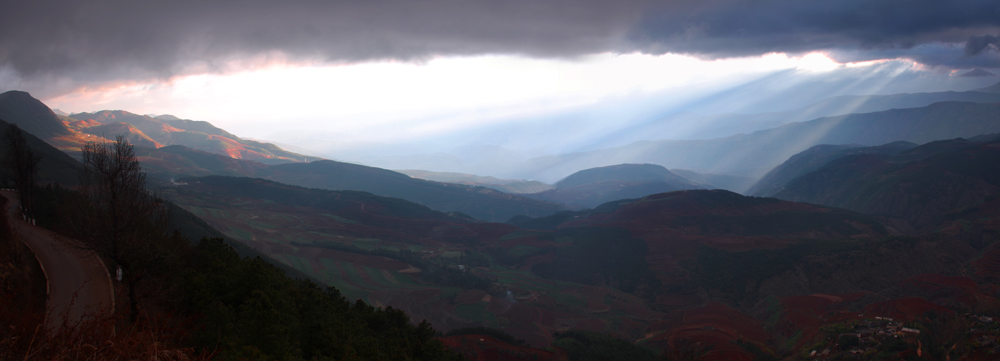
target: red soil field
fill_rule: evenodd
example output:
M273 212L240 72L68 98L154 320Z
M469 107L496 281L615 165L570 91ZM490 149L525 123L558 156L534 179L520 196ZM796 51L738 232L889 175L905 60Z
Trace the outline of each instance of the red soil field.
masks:
M446 337L440 339L446 346L464 355L468 360L477 361L563 361L568 360L566 353L556 348L550 351L511 345L484 335L459 335Z
M715 346L702 360L740 360L751 361L753 357L734 343L738 340L753 343L764 349L769 336L759 321L749 317L736 310L718 302L712 302L705 306L679 312L659 322L652 323L647 330L647 334L653 335L649 342L651 346L661 348L665 346L674 347L683 341ZM658 334L659 330L667 331Z
M864 308L864 314L870 317L879 316L892 318L898 321L911 321L921 316L928 311L934 311L940 313L953 313L949 309L933 304L926 300L919 298L908 298L904 299L900 299L877 302L869 305Z

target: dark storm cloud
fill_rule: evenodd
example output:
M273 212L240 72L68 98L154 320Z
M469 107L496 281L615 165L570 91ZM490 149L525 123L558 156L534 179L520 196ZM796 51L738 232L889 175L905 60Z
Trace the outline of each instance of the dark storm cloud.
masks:
M105 80L171 76L186 69L217 71L227 66L229 60L242 60L248 56L279 53L290 58L336 62L349 62L379 59L419 60L438 55L519 54L544 57L567 56L606 51L612 48L638 16L640 5L637 1L556 0L552 1L520 0L498 1L465 0L251 1L157 0L15 1L0 12L0 67L12 68L21 79L67 80L74 83Z
M1000 38L990 35L986 35L982 36L976 36L970 37L966 44L964 49L966 55L973 56L980 54L985 50L991 48L996 51L998 45L1000 47Z
M709 0L694 2L664 2L651 7L628 37L644 51L653 53L682 52L713 58L752 55L770 52L806 52L816 50L838 50L858 58L866 58L865 53L877 54L896 53L930 65L940 65L982 63L1000 66L995 55L997 39L994 35L1000 27L1000 2L992 0L841 0L835 1L785 0L738 1L728 0ZM963 52L944 46L936 47L940 54L928 54L926 48L913 52L909 51L928 44L966 44ZM961 61L955 58L982 56L987 52L991 52L977 62L970 60Z
M997 75L989 71L982 69L977 68L970 71L964 73L958 76L965 77L992 77Z
M926 64L965 68L1000 66L997 37L1000 32L1000 1L986 0L935 1L931 0L737 0L667 1L629 0L344 0L340 1L206 0L11 0L0 9L0 82L12 79L34 87L41 83L51 92L110 81L167 78L178 74L232 70L233 62L274 54L291 59L339 63L384 59L418 61L439 55L513 54L540 57L568 57L597 52L689 53L707 58L827 50L838 59L868 60L883 57L909 57Z

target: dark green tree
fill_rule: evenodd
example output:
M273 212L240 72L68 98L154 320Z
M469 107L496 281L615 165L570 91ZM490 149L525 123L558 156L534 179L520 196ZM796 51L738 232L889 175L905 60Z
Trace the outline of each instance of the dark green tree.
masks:
M15 124L11 124L7 129L5 133L6 148L3 160L5 172L8 178L13 180L16 185L23 213L28 217L32 217L32 193L35 183L35 176L37 172L37 168L41 158L34 154L23 134L23 131Z
M139 313L139 301L142 296L139 284L168 268L169 256L175 256L175 252L165 252L163 248L179 241L167 236L167 208L161 199L146 188L146 175L140 166L133 147L123 136L118 136L114 142L88 143L83 149L82 199L68 225L80 240L106 260L114 275L121 268L121 281L128 298L128 318L133 322Z

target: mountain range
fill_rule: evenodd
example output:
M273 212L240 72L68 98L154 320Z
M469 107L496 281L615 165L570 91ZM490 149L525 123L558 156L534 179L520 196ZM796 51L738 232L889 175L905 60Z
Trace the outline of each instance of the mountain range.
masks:
M261 255L295 275L314 279L368 305L405 311L405 320L425 320L441 331L466 330L443 339L462 352L506 352L556 359L599 333L623 342L612 347L649 347L661 353L696 345L703 359L805 359L816 349L829 349L838 357L847 357L849 336L881 328L881 317L922 332L865 343L879 358L905 358L921 349L940 357L957 348L967 355L989 356L985 340L1000 340L995 324L979 320L1000 315L1000 242L1000 103L959 101L920 103L947 97L988 101L989 90L965 93L833 98L806 109L819 113L848 108L865 110L904 104L917 107L824 117L717 139L644 141L617 148L503 162L491 177L417 170L397 171L298 155L264 143L242 139L208 123L111 111L60 116L22 91L0 94L0 120L21 125L32 148L42 156L40 182L74 186L82 165L70 156L84 142L120 134L136 144L136 152L157 193L176 206L184 237L221 236L243 247L244 254ZM502 148L480 145L468 149L504 155ZM477 339L474 327L492 328Z
M413 149L404 150L395 145L388 146L398 152L404 151L410 155L396 156L373 150L330 150L323 154L338 159L348 159L374 166L392 169L421 169L431 171L491 175L499 178L532 179L552 183L578 170L624 163L650 163L662 165L670 169L679 168L705 173L760 176L768 169L748 170L743 167L724 166L709 169L694 162L684 163L673 157L653 157L646 153L660 151L651 144L661 140L677 142L723 139L735 140L738 134L748 135L792 123L810 121L818 118L886 111L896 109L927 107L934 103L951 101L975 103L994 103L1000 101L1000 94L992 87L963 91L831 97L799 109L780 112L745 114L703 114L684 112L654 116L643 122L623 125L622 129L603 135L601 139L614 140L601 146L577 147L578 151L544 156L532 156L500 147L477 144L469 145L477 151L469 153L466 146L442 152L421 154ZM537 132L545 133L571 126L571 122L558 122L548 125L535 124L520 131L497 129L490 131L496 133L512 132L516 133ZM704 151L703 147L694 142L664 149L685 155L687 147L692 152ZM579 162L555 172L549 172L549 167L561 161ZM778 157L768 167L779 163L785 159ZM489 158L490 162L480 162L477 158ZM805 149L791 150L791 155ZM551 157L557 157L555 161L547 162ZM537 141L546 142L543 136ZM897 139L920 142L912 139Z

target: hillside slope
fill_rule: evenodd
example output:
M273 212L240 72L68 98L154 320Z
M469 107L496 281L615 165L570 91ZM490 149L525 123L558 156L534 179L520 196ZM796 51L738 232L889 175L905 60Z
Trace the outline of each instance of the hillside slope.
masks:
M136 148L137 155L144 169L151 175L164 180L183 177L216 175L231 176L254 176L258 170L267 167L264 164L254 161L236 159L226 156L193 149L180 145L172 145L159 148Z
M95 139L95 137L77 132L70 129L64 120L73 120L56 114L43 103L32 97L29 93L20 91L8 91L0 95L0 120L17 125L22 129L45 141L60 150L70 152L78 152L87 141Z
M31 96L29 93L20 91L9 91L0 94L0 119L16 124L27 132L41 138L49 138L67 136L72 133L67 126L63 124L62 119L44 104Z
M774 196L782 199L828 205L870 214L888 215L906 220L916 228L927 231L938 227L949 213L960 211L1000 196L1000 142L994 141L975 143L961 138L952 140L931 142L893 155L861 154L844 156L790 182Z
M817 145L793 156L766 174L747 191L748 195L764 197L770 197L781 191L786 184L792 180L815 170L831 161L844 156L859 154L876 154L893 155L917 146L916 144L908 142L895 142L875 147L862 147L855 145Z
M123 122L135 127L158 144L165 145L182 145L195 149L223 155L238 159L246 159L275 164L279 163L296 162L321 159L285 151L274 145L243 139L203 121L196 121L181 119L171 116L162 116L155 118L119 110L112 111L107 110L91 113L82 113L70 114L71 118L81 121L92 121L100 123L108 123ZM81 130L90 133L86 127ZM149 147L149 145L135 143L139 145Z
M80 128L82 132L106 138L113 138L118 135L122 135L132 144L138 147L153 148L158 148L162 145L149 137L140 130L130 124L122 122L113 122L84 128Z
M504 193L490 188L433 182L412 178L403 174L383 169L332 161L325 160L308 163L293 163L270 166L257 172L256 176L275 181L304 187L334 190L358 190L384 196L399 198L424 205L436 210L446 212L460 212L486 221L504 221L516 215L543 216L564 209L561 205Z
M785 272L793 264L810 255L857 248L862 243L881 239L898 231L862 214L821 206L764 198L747 197L725 190L691 190L657 194L637 199L612 202L592 211L578 213L557 226L557 240L560 234L600 234L609 230L624 230L626 235L643 241L645 249L641 256L661 284L654 293L656 305L666 309L691 307L709 300L721 300L746 307L769 295L756 288L765 280ZM745 265L743 270L730 269L732 265L718 265L724 259ZM586 267L565 272L586 273ZM619 253L606 253L603 257L619 257ZM722 268L728 269L729 275L719 273ZM710 297L703 292L713 292Z
M23 135L27 141L33 153L41 158L38 167L38 173L36 177L37 182L44 184L49 183L57 183L63 186L74 186L79 184L80 171L82 170L82 164L68 155L28 132L24 130ZM7 129L10 125L6 122L0 119L0 135L6 134ZM6 155L6 147L0 146L0 160Z

